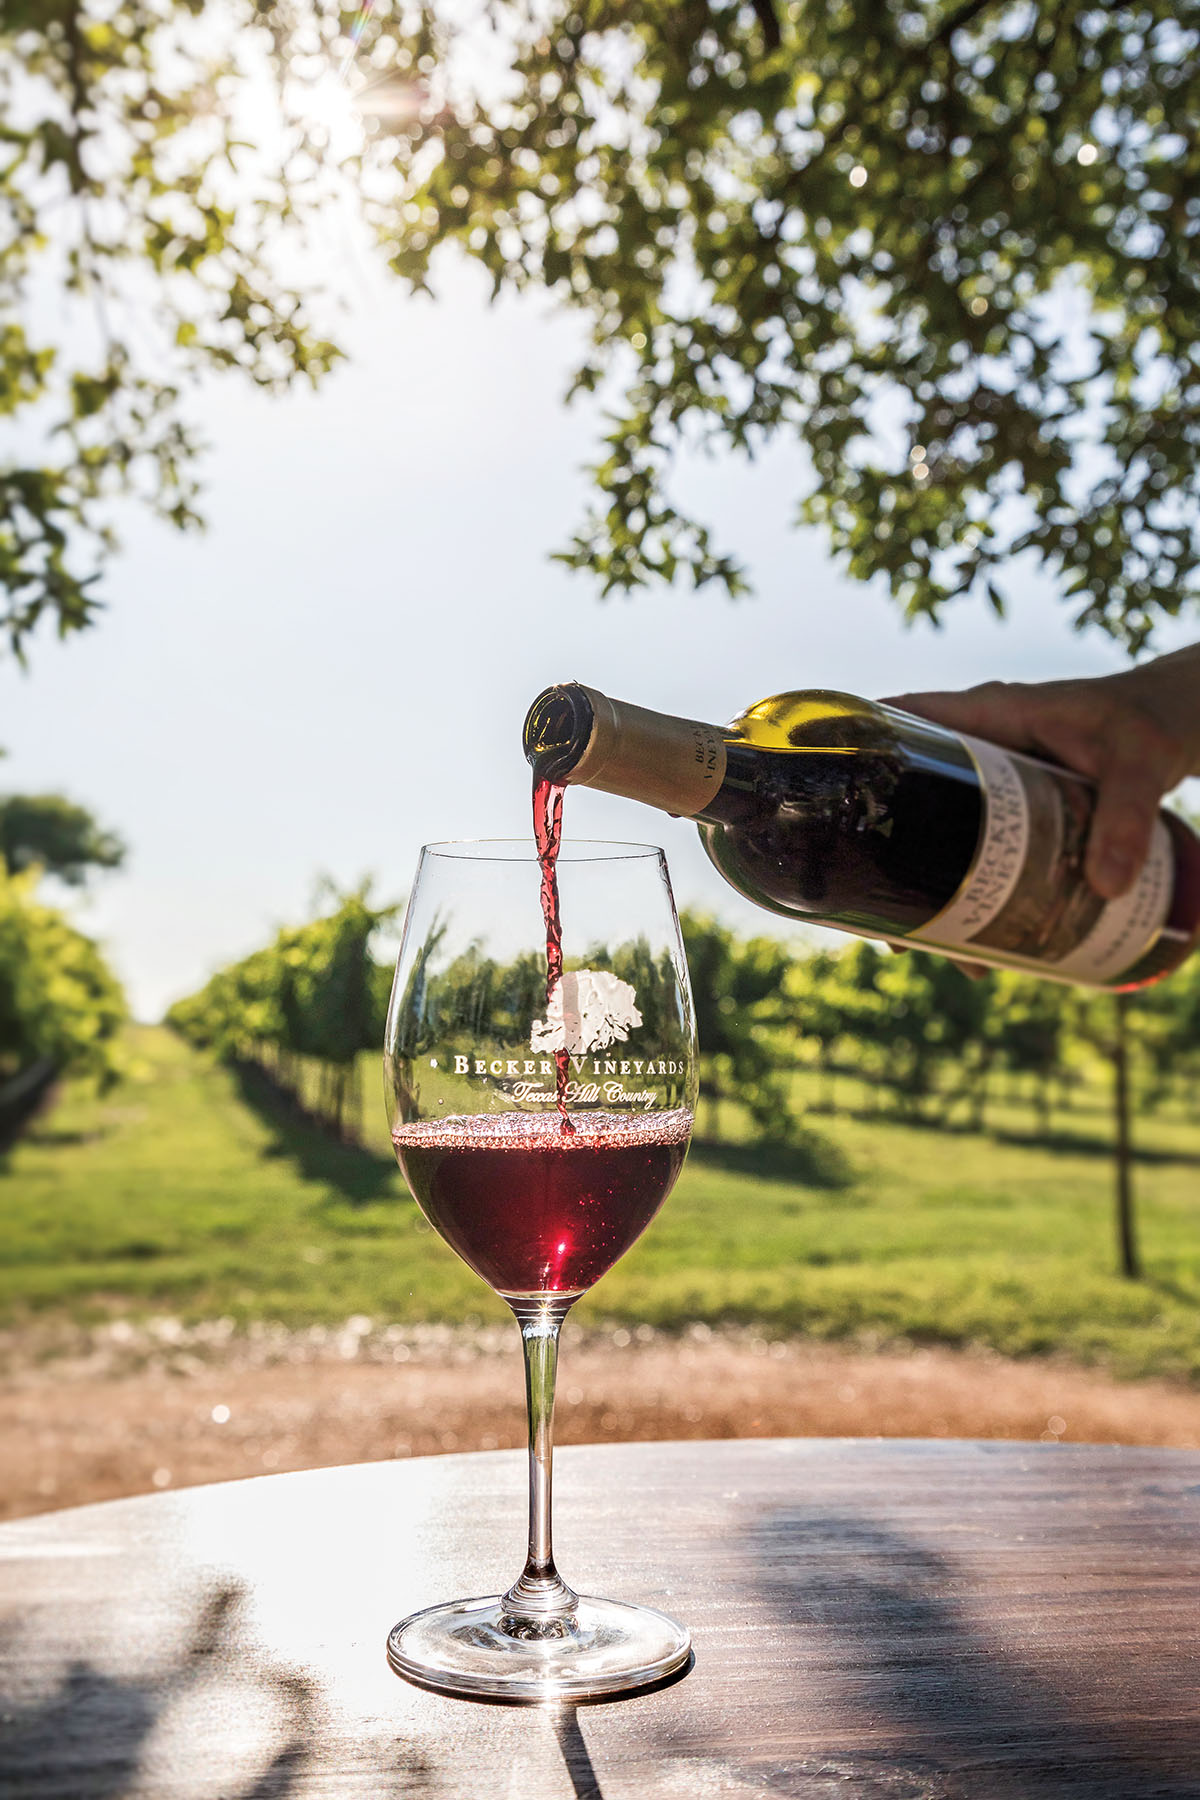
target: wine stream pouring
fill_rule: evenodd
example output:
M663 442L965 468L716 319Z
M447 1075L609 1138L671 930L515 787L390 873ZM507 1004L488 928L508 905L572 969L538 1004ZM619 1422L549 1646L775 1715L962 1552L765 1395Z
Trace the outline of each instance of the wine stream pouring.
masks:
M1177 967L1194 947L1200 927L1200 839L1180 817L1160 812L1148 860L1129 894L1107 902L1089 887L1082 868L1096 791L1090 782L1061 767L957 733L880 703L822 689L783 694L755 704L725 727L658 714L573 682L544 690L524 721L524 748L537 783L588 785L696 819L704 847L717 869L744 897L791 918L1088 986L1125 990L1154 981Z
M547 1016L563 974L562 933L557 877L557 861L561 844L563 787L545 780L536 780L533 794L533 827L541 874L540 899L546 935L547 982L546 980ZM569 1065L569 1055L564 1046L554 1051L556 1067L556 1102L563 1134L570 1135L574 1129L566 1105Z

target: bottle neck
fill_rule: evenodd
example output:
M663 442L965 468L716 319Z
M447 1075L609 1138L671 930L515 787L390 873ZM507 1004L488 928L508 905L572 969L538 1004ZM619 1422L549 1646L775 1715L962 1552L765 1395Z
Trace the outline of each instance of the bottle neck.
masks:
M572 745L556 758L557 778L631 798L675 815L693 817L705 812L721 791L726 772L727 752L724 732L713 724L666 715L613 699L594 689L573 685L574 694L583 698L591 715L591 727L583 743L581 730ZM572 717L578 718L582 710L576 705Z

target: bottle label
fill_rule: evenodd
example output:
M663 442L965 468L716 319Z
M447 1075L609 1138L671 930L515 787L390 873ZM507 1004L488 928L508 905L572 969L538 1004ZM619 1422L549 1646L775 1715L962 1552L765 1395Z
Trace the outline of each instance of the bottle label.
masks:
M991 960L1029 965L1067 980L1102 984L1114 980L1139 960L1165 925L1172 897L1174 861L1169 832L1161 820L1156 824L1150 854L1131 892L1107 903L1088 885L1082 866L1095 798L1093 786L1070 772L964 735L962 740L975 762L986 808L979 846L968 876L947 907L908 937L962 953L976 948Z
M969 874L952 901L928 923L908 935L950 945L971 943L1002 913L1016 891L1030 851L1030 808L1027 792L1013 756L991 744L963 737L980 777L986 815L977 852Z
M1147 950L1166 924L1174 886L1174 854L1168 827L1159 819L1155 825L1149 857L1132 889L1121 898L1105 905L1092 931L1076 949L1055 963L1055 972L1070 980L1105 981L1114 979L1133 966Z

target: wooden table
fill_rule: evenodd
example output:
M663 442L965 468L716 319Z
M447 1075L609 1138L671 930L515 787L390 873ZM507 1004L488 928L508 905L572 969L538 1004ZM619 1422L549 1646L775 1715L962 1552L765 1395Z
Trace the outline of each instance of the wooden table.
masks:
M574 1710L503 1708L441 1698L404 1684L385 1665L384 1634L400 1614L443 1598L497 1590L514 1575L523 1543L524 1459L513 1453L452 1456L273 1477L78 1509L0 1527L0 1795L7 1800L271 1800L706 1800L778 1794L804 1800L1152 1800L1200 1796L1200 1455L1180 1452L989 1443L760 1440L564 1449L558 1458L558 1552L565 1574L583 1590L643 1599L685 1620L694 1632L695 1668L674 1686L623 1702Z

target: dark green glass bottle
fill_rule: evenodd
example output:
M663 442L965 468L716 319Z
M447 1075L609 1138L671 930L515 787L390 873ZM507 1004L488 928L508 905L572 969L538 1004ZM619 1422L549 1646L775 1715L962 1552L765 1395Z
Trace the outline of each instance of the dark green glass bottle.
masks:
M1087 883L1082 866L1095 795L1093 785L1066 770L954 732L875 702L821 689L785 694L755 704L725 727L653 713L572 682L545 690L528 712L523 740L536 780L586 785L696 818L707 853L722 875L747 899L792 918L1096 987L1131 988L1165 975L1188 955L1200 927L1200 839L1175 815L1161 814L1149 859L1130 895L1106 903Z

